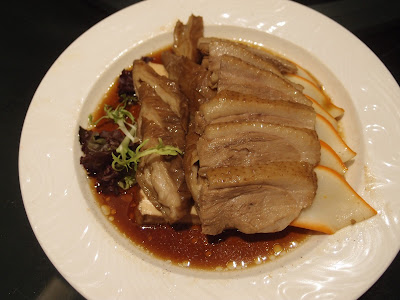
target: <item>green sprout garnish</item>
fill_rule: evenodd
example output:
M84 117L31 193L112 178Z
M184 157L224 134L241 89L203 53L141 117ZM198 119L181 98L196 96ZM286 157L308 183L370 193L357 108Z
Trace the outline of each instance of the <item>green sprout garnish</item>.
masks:
M131 104L139 102L138 101L138 99L136 95L131 95L123 93L124 94L119 95L120 99L123 102Z
M133 175L126 175L122 180L118 182L118 186L125 190L129 189L132 185L133 186L136 182L135 174L131 174Z
M179 154L183 154L179 148L163 144L162 138L158 139L158 145L140 152L140 149L148 143L148 139L144 141L133 150L129 147L131 143L136 144L141 140L136 136L137 126L134 117L126 108L127 101L125 100L114 109L108 105L104 106L105 115L94 122L92 115L89 115L89 123L94 126L104 119L111 119L117 124L119 129L125 134L125 138L115 150L117 154L112 153L113 160L112 164L112 168L117 171L121 171L125 170L129 173L117 184L124 190L128 189L136 183L135 174L141 158L150 154L169 155L175 156ZM130 119L131 123L128 122Z
M126 102L122 102L124 103L119 104L115 110L109 105L105 105L104 108L105 115L98 119L97 121L93 122L93 116L89 114L89 123L92 125L97 125L101 120L106 119L110 119L114 121L118 126L121 131L134 143L139 142L139 138L136 137L136 132L137 126L134 118L131 112L125 109L126 105ZM132 123L129 123L125 120L130 119ZM127 126L131 128L128 130Z
M152 154L167 155L171 155L175 156L183 153L180 149L172 146L164 145L162 139L158 138L159 144L155 147L150 148L143 151L139 150L149 141L148 139L142 142L134 151L128 147L122 142L116 150L119 155L112 154L113 158L112 166L114 170L119 171L132 169L136 172L139 161L143 157Z

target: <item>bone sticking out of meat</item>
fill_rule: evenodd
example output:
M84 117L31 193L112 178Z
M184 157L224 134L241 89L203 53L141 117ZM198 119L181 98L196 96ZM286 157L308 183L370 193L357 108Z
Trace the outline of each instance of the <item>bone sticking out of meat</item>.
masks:
M198 47L203 54L207 56L210 55L210 43L214 42L218 42L229 43L233 45L237 45L241 47L245 47L249 51L255 55L272 64L283 74L289 73L293 74L297 73L297 67L294 63L279 56L274 55L264 50L248 46L243 44L228 40L224 39L209 37L201 37L198 42Z
M204 30L203 21L202 17L191 15L188 20L187 24L185 25L180 21L177 22L174 31L174 35L173 52L177 55L186 57L196 63L199 63L201 59L201 54L197 47L198 41L203 35Z
M208 70L185 57L174 55L172 52L166 51L162 54L162 60L164 65L168 72L170 79L178 83L181 90L189 100L189 108L191 116L199 109L199 105L209 100L216 94L211 81L211 74Z
M225 90L229 90L247 94L252 94L260 98L272 100L280 100L289 101L311 106L312 102L306 98L304 94L283 79L271 72L263 70L249 64L238 58L232 56L224 55L218 58L220 61L220 69L214 72L218 74L218 92ZM214 57L209 57L211 65L211 61Z
M157 146L161 137L164 144L173 146L183 150L185 146L185 137L187 120L182 120L183 117L187 118L188 112L183 111L185 99L168 79L151 71L149 66L140 61L135 61L133 65L133 75L137 92L141 105L141 109L138 120L138 135L142 141L149 140L141 149L141 151ZM138 167L136 178L141 188L154 206L160 211L167 222L173 223L178 221L189 213L191 205L191 196L186 184L183 169L183 156L164 156L157 154L152 154L142 157Z
M253 95L248 95L226 90L222 90L214 98L200 106L199 111L196 116L196 122L200 127L195 130L202 132L205 126L211 123L233 122L242 121L258 121L268 123L280 124L295 127L305 128L314 130L315 126L315 112L312 107L292 102L276 100L272 101L259 98Z
M316 179L312 166L306 163L294 162L275 162L264 165L212 168L201 168L199 172L201 179L200 196L196 203L197 211L201 220L203 233L213 235L221 233L224 229L235 228L245 233L276 232L284 229L297 217L303 208L310 206L315 195L316 187Z

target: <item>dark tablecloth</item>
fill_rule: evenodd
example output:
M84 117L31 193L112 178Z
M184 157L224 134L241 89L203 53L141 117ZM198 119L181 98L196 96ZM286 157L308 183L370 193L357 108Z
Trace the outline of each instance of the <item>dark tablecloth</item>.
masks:
M70 43L92 26L109 15L137 1L129 0L61 0L57 1L25 1L3 2L1 25L3 40L0 50L3 68L1 84L0 116L1 128L5 134L0 146L2 167L1 176L1 190L3 194L1 201L0 254L1 267L0 299L79 299L83 298L63 278L47 258L34 236L25 212L20 191L18 177L18 146L24 118L33 95L41 80L54 61ZM383 62L399 83L400 79L400 1L357 0L337 1L325 1L311 0L298 2L317 10L343 25L363 41ZM396 259L378 281L363 295L361 299L400 299L400 255Z

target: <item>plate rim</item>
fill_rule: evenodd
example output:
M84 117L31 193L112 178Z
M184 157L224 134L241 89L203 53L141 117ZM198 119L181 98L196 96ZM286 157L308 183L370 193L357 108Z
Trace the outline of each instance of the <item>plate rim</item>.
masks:
M70 283L81 293L88 297L93 296L87 292L84 287L78 285L72 281L70 274L61 267L58 261L48 249L47 245L43 245L38 237L40 234L37 230L37 226L36 221L32 217L31 211L32 203L25 201L32 196L26 194L26 189L24 185L27 178L23 166L26 153L24 149L26 142L26 125L24 121L24 126L22 131L21 138L19 158L19 165L21 188L25 207L29 220L37 238L43 249L55 266L65 278L69 279ZM34 95L33 99L27 114L26 121L29 122L31 107L35 105L34 101L42 91L42 84L52 73L60 62L60 58L66 56L69 52L74 51L79 44L86 39L89 34L94 31L104 30L118 18L123 15L130 14L140 6L146 10L152 3L159 4L163 1L153 0L147 1L138 3L124 9L108 17L91 28L68 47L55 62L46 74ZM392 76L374 54L360 41L356 37L336 23L324 16L308 8L296 3L272 0L270 3L281 7L285 6L291 9L296 6L310 16L319 16L316 18L321 18L326 22L334 24L333 27L338 30L339 34L345 34L351 40L358 45L361 43L364 51L369 51L369 55L373 55L379 62L386 72L385 76L397 86L397 92L394 88L393 92L399 94L398 87ZM397 253L399 248L397 240L397 249L390 260L386 260L386 265L381 274L378 274L370 285L359 293L365 292L380 276L389 265ZM265 3L265 1L259 1L253 0L254 3ZM180 1L176 0L170 2L180 3ZM241 1L234 1L234 4L238 4ZM106 69L111 62L106 63ZM79 100L83 103L85 99ZM204 0L202 3L209 2ZM285 33L279 33L277 36ZM168 30L167 26L164 30ZM397 112L399 111L397 104Z

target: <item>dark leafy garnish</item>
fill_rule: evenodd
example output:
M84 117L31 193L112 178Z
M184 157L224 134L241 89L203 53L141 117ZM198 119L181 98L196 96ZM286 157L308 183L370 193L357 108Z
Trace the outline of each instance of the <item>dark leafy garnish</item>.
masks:
M118 80L118 94L120 99L118 100L121 102L125 102L129 104L133 104L138 102L138 99L135 92L134 87L132 76L132 71L130 70L126 70L124 69L121 73Z
M126 94L121 94L120 96L119 94L120 100L118 101L123 102L125 102L129 104L137 103L138 102L138 98L137 98L136 94L132 95Z
M112 154L117 148L125 137L123 133L120 130L96 132L90 130L86 130L80 127L79 132L79 139L84 155L80 158L80 162L86 170L88 175L91 177L95 177L98 183L97 188L99 192L119 194L118 184L127 174L127 172L119 172L113 169L111 165L113 160L112 158Z
M105 115L95 121L93 121L92 115L89 115L89 123L92 125L97 125L101 120L106 119L110 119L114 121L118 125L120 130L133 142L131 143L136 143L140 140L136 136L136 131L137 127L133 115L126 108L126 102L123 102L114 109L110 105L105 105L104 108ZM130 123L126 120L129 120L133 123ZM127 126L131 128L128 130Z
M152 57L147 56L143 56L142 58L141 56L141 60L147 63L154 61L154 58Z
M79 133L79 137L84 155L80 160L81 163L87 171L88 175L96 178L98 184L96 189L100 192L107 193L111 192L117 194L129 188L136 183L136 171L141 158L150 154L169 155L174 156L182 153L180 149L172 146L164 145L160 138L157 146L141 151L148 141L146 140L139 144L140 140L136 135L137 125L133 116L129 110L129 106L137 104L138 100L136 96L132 76L132 71L126 69L122 71L118 80L118 93L120 104L115 108L109 105L104 105L104 115L98 119L94 121L92 115L89 116L89 124L94 127L102 120L109 119L118 125L118 129L108 132L107 131L97 132L80 128Z

